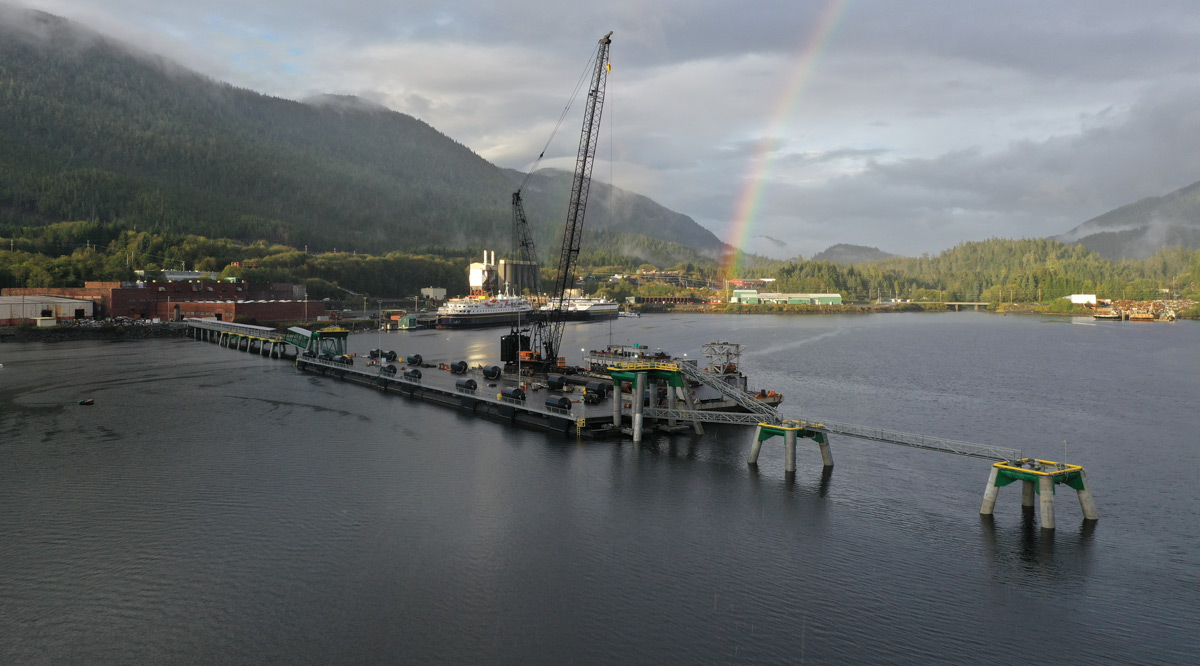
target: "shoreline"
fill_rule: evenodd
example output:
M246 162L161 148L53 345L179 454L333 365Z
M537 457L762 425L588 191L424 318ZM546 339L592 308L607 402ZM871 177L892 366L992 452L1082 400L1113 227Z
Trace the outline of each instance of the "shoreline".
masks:
M26 326L10 326L0 327L0 343L44 342L49 343L80 340L133 340L176 337L184 337L186 333L186 326L168 323L157 324L122 326L118 325L89 327L85 326L60 326L41 328Z
M43 328L27 326L0 326L0 343L43 342L50 343L79 340L136 340L186 336L186 326L178 323L161 323L148 325L62 326ZM638 311L646 315L681 313L719 315L812 315L914 313L944 313L955 311L943 306L932 306L912 304L903 304L892 306L849 305L833 306L739 306L735 309L729 306L665 304L641 306ZM984 309L977 311L997 315L1076 317L1091 318L1091 312L1047 312L1025 307L1018 308ZM357 322L321 322L345 327L357 332L375 330L373 325L356 325ZM1177 315L1177 320L1200 320L1200 316Z

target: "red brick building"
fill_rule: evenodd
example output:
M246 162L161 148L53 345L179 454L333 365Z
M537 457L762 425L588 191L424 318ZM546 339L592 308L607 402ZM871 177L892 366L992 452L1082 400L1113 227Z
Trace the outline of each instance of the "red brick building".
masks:
M92 301L95 305L94 317L99 318L129 317L135 319L149 318L200 317L220 316L222 320L231 321L238 316L250 317L261 322L314 319L325 314L324 302L306 300L304 286L285 283L259 284L207 281L174 281L170 282L86 282L82 288L5 288L0 294L15 296L51 295Z

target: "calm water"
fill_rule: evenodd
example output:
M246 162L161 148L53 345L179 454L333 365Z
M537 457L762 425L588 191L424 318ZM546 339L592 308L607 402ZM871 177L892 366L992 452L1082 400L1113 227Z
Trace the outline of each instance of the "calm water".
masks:
M708 426L706 437L652 438L636 449L628 442L587 442L516 429L338 381L299 374L291 365L184 339L0 346L0 664L722 663L1197 663L1200 653L1200 463L1200 325L1116 323L960 314L840 317L656 317L568 327L567 355L613 342L639 342L695 357L708 340L743 342L752 385L785 392L785 415L848 422L1022 448L1027 454L1085 465L1102 520L1085 527L1073 491L1058 491L1056 533L1046 534L1021 514L1019 485L1002 488L993 523L977 515L989 467L987 462L834 437L835 471L823 480L816 446L800 446L797 478L785 481L780 439L767 446L757 471L745 465L751 430ZM485 361L497 356L497 331L352 335L352 350L382 347L437 360Z

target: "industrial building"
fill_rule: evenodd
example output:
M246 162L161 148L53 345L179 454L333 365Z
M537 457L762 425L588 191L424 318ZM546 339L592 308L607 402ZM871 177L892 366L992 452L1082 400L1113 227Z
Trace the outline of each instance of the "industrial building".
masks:
M78 299L49 295L9 296L11 295L0 296L0 325L16 325L24 323L37 323L41 325L52 325L59 320L72 320L89 319L94 316L94 303L90 300Z
M734 289L730 299L730 303L739 303L751 305L765 304L794 305L842 305L842 295L835 293L783 293L765 292L761 293L754 289Z
M5 288L0 295L18 298L36 298L57 297L90 303L83 318L116 318L177 320L186 317L215 317L229 322L240 316L263 322L315 319L325 315L324 302L307 300L304 286L282 283L256 285L243 283L204 281L168 282L85 282L84 287L48 288Z

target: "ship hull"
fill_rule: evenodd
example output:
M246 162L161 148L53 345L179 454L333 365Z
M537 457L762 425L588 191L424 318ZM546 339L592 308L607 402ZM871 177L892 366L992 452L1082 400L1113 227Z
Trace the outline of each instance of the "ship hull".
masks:
M585 304L569 302L563 310L563 319L567 321L598 321L614 319L618 316L619 306L614 302L589 303ZM543 308L543 312L549 315L550 308Z
M614 307L610 309L592 308L581 310L570 310L566 312L565 319L569 321L599 321L617 318L617 309Z
M521 319L528 321L533 310L525 312L468 313L460 314L439 314L436 321L436 327L440 329L469 328L478 328L516 324Z

